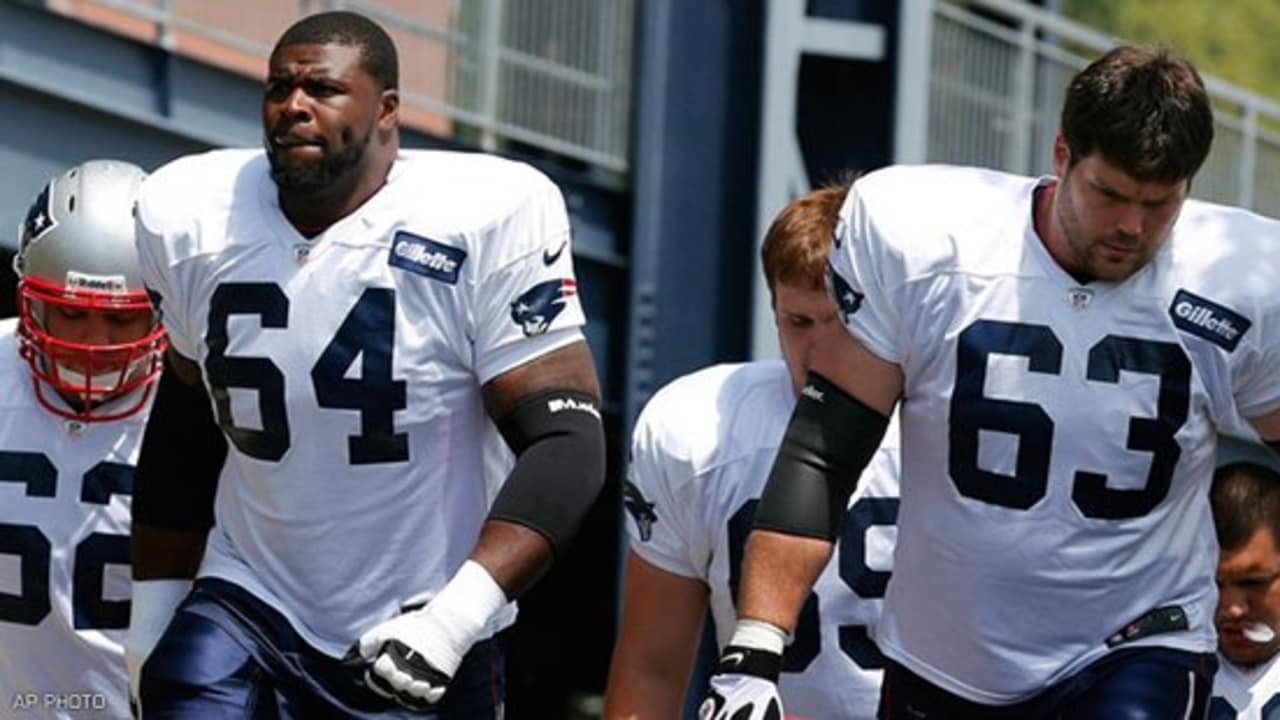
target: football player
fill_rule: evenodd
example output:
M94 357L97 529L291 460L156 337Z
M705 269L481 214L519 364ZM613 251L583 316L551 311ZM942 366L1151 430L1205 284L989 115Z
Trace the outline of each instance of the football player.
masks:
M763 266L772 301L783 360L712 366L677 379L655 394L637 420L625 497L631 545L625 576L624 607L605 697L605 718L678 718L705 616L710 607L720 647L726 646L735 623L734 596L740 582L739 563L755 509L797 394L803 386L806 358L813 345L829 334L843 332L834 302L824 290L824 272L836 218L848 185L820 188L788 204L773 222L762 245ZM892 565L892 542L898 502L896 437L889 435L869 467L847 507L836 557L826 566L806 604L792 640L770 677L780 677L780 686L790 717L870 719L878 697L882 658L867 633L874 624Z
M879 713L892 718L1195 717L1203 714L1216 661L1214 572L1218 563L1208 496L1217 433L1249 421L1263 439L1280 442L1280 251L1280 224L1239 209L1186 199L1194 176L1209 152L1214 122L1204 85L1191 64L1165 51L1125 45L1107 53L1071 79L1053 149L1055 177L1029 178L980 169L943 166L893 167L859 178L845 201L830 279L848 333L814 349L808 377L761 501L745 555L738 627L711 686L732 718L742 675L730 659L778 656L815 579L826 563L850 492L900 403L903 466L895 567L875 637L887 659Z
M593 362L579 329L585 320L576 290L566 209L556 185L527 165L476 154L400 150L396 50L383 28L357 13L331 12L304 17L284 32L270 56L262 105L265 150L226 150L179 158L147 179L138 204L137 241L147 283L159 296L171 332L173 381L161 385L141 456L133 540L138 587L127 648L143 713L171 717L501 717L502 659L493 635L515 621L514 601L562 552L603 483L604 445Z
M1218 462L1210 497L1221 552L1217 573L1219 596L1216 618L1220 667L1215 680L1209 714L1210 720L1267 720L1280 712L1280 665L1275 661L1280 653L1280 552L1280 458L1259 444L1227 436L1219 439Z
M134 245L132 209L145 173L133 164L96 159L67 170L50 180L32 203L20 230L14 269L19 277L19 317L0 321L0 503L0 694L1 714L46 717L128 717L129 709L122 641L129 614L129 527L135 461L167 338L144 289Z

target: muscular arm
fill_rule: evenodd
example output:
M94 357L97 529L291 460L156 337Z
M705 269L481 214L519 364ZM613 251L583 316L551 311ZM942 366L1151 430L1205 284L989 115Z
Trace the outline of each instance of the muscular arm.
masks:
M702 581L667 572L649 563L632 551L626 567L621 628L615 644L605 696L604 717L613 720L661 719L679 717L687 685L696 655L708 602L708 589Z
M815 581L831 555L833 544L825 540L756 528L749 535L743 562L743 579L738 606L740 617L764 621L793 632L798 614ZM814 348L809 364L811 371L820 375L867 407L887 417L892 411L903 389L903 376L898 367L873 355L846 333L840 333L829 341Z
M197 364L170 349L166 354L166 368L160 382L144 436L136 475L131 536L131 559L133 578L139 580L194 578L203 554L207 533L213 522L213 503L217 480L226 456L226 442L213 417Z
M577 341L503 373L484 385L483 394L486 412L499 423L524 401L541 393L557 390L574 390L589 395L598 402L600 391L591 356L585 341ZM508 520L491 518L485 522L471 558L487 570L510 599L520 596L549 568L554 558L553 545L543 533L527 525ZM508 484L536 478L519 477L522 462L528 465L527 453L558 452L552 441L530 446L520 453ZM596 492L603 480L603 467L599 467ZM573 458L563 458L565 468L573 462ZM581 507L581 514L585 514L587 507ZM552 495L545 500L555 502Z

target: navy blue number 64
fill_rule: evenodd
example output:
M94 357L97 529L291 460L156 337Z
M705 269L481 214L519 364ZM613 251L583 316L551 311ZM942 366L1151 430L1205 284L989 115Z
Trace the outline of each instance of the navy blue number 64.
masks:
M76 544L73 555L72 592L73 625L77 629L121 629L128 626L129 600L106 600L103 596L105 568L108 564L126 565L130 562L128 536L119 534L94 532ZM52 546L47 536L37 526L0 523L0 554L17 555L20 560L21 589L17 594L0 592L0 621L33 626L41 623L52 610L49 588ZM53 499L57 489L57 469L44 453L0 451L0 481L24 484L26 497ZM80 502L107 506L112 495L132 495L134 467L102 460L86 472L82 479Z
M361 434L348 436L348 459L354 465L408 461L409 455L407 434L394 432L394 411L406 408L406 381L392 379L395 323L395 290L387 288L367 288L356 302L309 373L319 407L359 411L361 420ZM205 366L218 424L239 451L260 460L279 461L289 449L291 440L285 400L285 375L270 358L228 355L228 318L232 315L256 315L262 328L284 329L288 324L289 299L275 283L226 283L218 286L212 295L206 337L208 351ZM262 429L245 428L234 424L228 388L256 389ZM360 379L349 379L345 374L357 357L361 358Z

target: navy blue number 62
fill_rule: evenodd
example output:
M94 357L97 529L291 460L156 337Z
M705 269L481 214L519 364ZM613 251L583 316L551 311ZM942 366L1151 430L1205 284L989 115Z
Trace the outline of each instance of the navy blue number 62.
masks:
M95 532L84 538L75 546L72 582L73 625L77 629L121 629L128 626L129 600L106 600L103 596L105 568L108 564L128 565L129 561L129 540L126 535ZM0 593L0 621L33 626L41 623L52 610L49 588L52 546L47 536L37 526L0 523L0 554L17 555L20 560L21 590L17 593ZM26 496L36 498L55 498L58 470L44 453L0 451L0 481L24 484ZM86 472L82 479L80 502L98 505L107 505L112 495L132 495L134 467L102 460Z
M319 407L359 411L361 420L361 434L348 436L348 456L352 465L407 461L409 457L407 434L394 432L394 411L406 408L406 381L392 379L395 323L395 290L387 288L366 288L309 372ZM234 315L256 315L262 328L282 329L288 326L289 299L275 283L226 283L218 286L211 297L206 342L209 351L205 366L218 424L240 452L263 461L279 461L289 449L291 440L286 407L284 374L270 358L228 355L228 317ZM256 389L262 430L247 428L234 424L228 388ZM361 360L360 380L346 378L346 372L359 356Z
M983 395L989 355L1000 354L1026 357L1028 372L1061 375L1063 347L1051 328L1041 325L981 320L970 325L959 335L955 385L951 402L949 473L960 494L995 505L1027 510L1046 495L1054 428L1053 419L1036 403L989 398ZM1181 450L1174 437L1188 417L1192 365L1181 347L1172 343L1109 334L1096 343L1087 354L1086 380L1117 384L1122 370L1158 377L1157 418L1130 418L1126 449L1150 453L1152 457L1144 488L1128 490L1108 488L1105 474L1083 471L1074 472L1072 499L1083 515L1090 518L1115 519L1142 517L1166 497ZM978 467L979 431L992 430L1019 436L1013 478Z

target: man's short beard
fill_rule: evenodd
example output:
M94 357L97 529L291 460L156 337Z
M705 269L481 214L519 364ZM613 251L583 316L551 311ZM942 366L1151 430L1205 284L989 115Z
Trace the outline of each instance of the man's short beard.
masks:
M328 189L340 178L359 164L368 148L371 138L371 132L358 142L350 144L337 153L325 152L319 162L300 166L285 167L280 164L270 143L266 142L266 153L269 161L271 177L280 189L292 193L314 193Z

